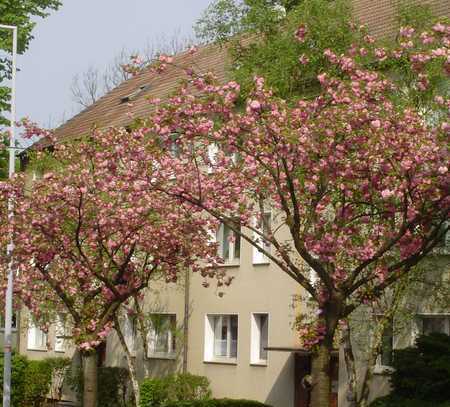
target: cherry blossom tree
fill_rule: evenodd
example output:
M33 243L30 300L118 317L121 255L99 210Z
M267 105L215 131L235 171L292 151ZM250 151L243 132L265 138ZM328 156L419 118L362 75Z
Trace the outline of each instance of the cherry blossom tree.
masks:
M71 330L68 334L82 354L84 374L83 406L90 407L96 406L96 382L97 350L112 328L120 307L132 299L138 298L149 285L153 277L164 278L168 283L176 281L179 273L189 269L202 272L205 278L219 276L214 270L216 248L208 243L205 221L192 213L188 205L177 199L170 199L146 182L139 172L140 160L153 158L156 163L158 149L149 142L143 143L144 133L140 131L111 130L95 131L88 137L71 143L56 144L54 153L38 152L38 163L45 164L45 172L31 183L27 174L20 174L10 183L2 183L1 235L0 239L3 249L11 235L15 244L13 260L17 275L15 286L17 296L28 308L35 322L44 329L61 313L67 316ZM6 223L6 199L13 199L14 215L12 222ZM3 277L8 261L1 250L0 270ZM152 165L147 162L146 171Z
M438 79L448 81L450 70L450 26L436 23L432 31L417 34L412 27L402 27L396 49L376 47L370 35L365 37L362 44L354 44L347 54L337 55L329 50L324 51L329 63L318 77L322 89L316 97L300 100L294 104L275 97L262 78L255 78L255 86L244 107L238 105L239 85L233 81L224 85L216 84L213 74L197 74L191 69L186 69L188 78L180 91L166 103L155 101L155 112L148 117L142 131L157 135L171 153L161 156L155 176L152 170L146 180L151 186L181 200L206 217L227 224L234 234L255 247L270 261L299 284L317 303L316 315L308 316L299 330L304 346L312 350L312 406L328 407L330 390L329 363L339 325L361 304L372 302L400 278L410 272L434 247L449 229L445 225L450 207L448 167L449 101L447 94L437 94L429 83ZM411 95L426 94L433 107L433 116L425 117ZM304 41L308 34L308 26L301 25L295 34L298 41ZM401 67L404 76L389 78L392 66ZM173 61L163 57L157 70L163 70Z

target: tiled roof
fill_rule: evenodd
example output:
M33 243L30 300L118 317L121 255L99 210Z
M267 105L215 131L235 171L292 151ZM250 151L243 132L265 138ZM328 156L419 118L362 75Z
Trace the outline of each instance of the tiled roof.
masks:
M354 13L355 17L361 22L367 25L372 35L379 37L388 36L394 34L396 30L395 17L397 13L397 8L399 4L418 5L427 5L436 16L445 16L450 17L450 0L352 0Z
M114 126L125 126L132 121L129 114L131 110L134 118L144 117L152 108L148 98L166 98L175 88L184 75L182 69L170 66L163 74L155 74L149 70L145 70L136 76L124 82L58 128L55 132L56 139L63 140L88 133L93 127L102 128ZM395 20L397 0L352 0L355 17L362 23L367 24L371 33L378 37L392 35L395 30ZM185 67L193 65L202 72L214 72L220 81L226 81L228 54L225 46L208 45L199 48L198 52L193 56L185 52L174 57L174 66ZM450 0L406 0L410 3L428 4L436 15L442 15L450 17ZM131 108L123 99L141 89L133 100ZM45 144L44 139L41 144Z
M176 55L173 64L168 66L166 71L160 74L154 73L148 69L124 82L55 130L55 137L62 141L72 137L88 133L93 127L102 128L117 126L124 126L131 122L130 112L136 117L142 117L151 110L152 107L148 100L152 98L166 98L175 88L185 76L183 68L193 66L198 72L213 72L217 77L219 81L224 82L226 78L227 54L226 46L208 45L199 48L198 52L192 55L186 52ZM130 102L132 107L124 99L131 95L135 95ZM136 94L138 89L142 90Z

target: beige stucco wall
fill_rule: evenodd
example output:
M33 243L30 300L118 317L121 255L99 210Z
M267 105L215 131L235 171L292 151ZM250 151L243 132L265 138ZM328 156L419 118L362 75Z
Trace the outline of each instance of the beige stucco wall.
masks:
M211 381L212 393L218 397L248 398L266 402L276 407L289 407L293 405L294 389L294 362L290 352L281 352L269 351L267 366L251 366L250 361L250 352L251 314L259 312L269 313L269 347L295 347L296 341L292 326L295 316L293 306L293 296L299 293L298 285L289 277L272 265L252 265L251 250L247 243L242 243L240 267L227 267L227 273L235 277L233 282L221 298L218 294L218 290L211 288L206 289L202 287L200 278L193 278L191 287L192 299L192 314L190 320L189 350L188 363L189 370L193 373L207 376ZM238 352L236 364L232 365L204 361L205 333L206 314L238 314Z
M275 407L292 407L294 398L294 360L291 352L269 351L267 366L251 365L250 354L251 314L260 312L269 314L269 337L268 342L270 347L296 347L298 343L292 327L297 311L294 307L294 296L300 293L298 284L276 267L270 264L252 265L252 248L247 242L241 242L240 266L225 266L227 274L234 277L231 287L217 289L213 281L208 289L202 286L203 279L198 274L191 275L190 282L188 353L187 369L190 373L207 376L210 381L214 397L248 398L268 403ZM205 318L207 314L238 314L238 353L236 364L207 362L204 359L205 331ZM146 294L144 311L149 312L176 313L178 330L181 333L184 316L184 281L177 284L156 283ZM139 377L164 375L182 369L184 340L181 336L177 342L177 360L154 359L144 360L142 341L138 337L136 355L135 359ZM126 361L117 337L114 333L108 338L106 365L126 366ZM219 292L225 293L220 297Z
M184 279L180 277L180 281L176 284L172 283L168 284L162 281L152 281L149 288L145 294L144 306L142 310L145 314L152 313L161 313L176 314L177 335L176 336L176 358L145 358L144 349L140 332L136 336L136 348L134 354L134 359L138 377L140 381L145 377L155 377L167 375L181 370L183 359L183 343L184 299ZM105 365L108 366L118 366L127 367L125 355L116 333L113 331L108 338Z

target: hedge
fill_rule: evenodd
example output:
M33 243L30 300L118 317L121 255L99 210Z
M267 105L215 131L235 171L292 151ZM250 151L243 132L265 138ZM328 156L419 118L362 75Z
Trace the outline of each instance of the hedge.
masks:
M167 402L210 399L211 393L209 386L209 381L206 377L194 375L188 373L184 374L177 374L171 375L161 378L148 378L143 381L140 386L140 407L154 407L165 406Z
M400 397L390 395L385 397L379 398L369 405L372 407L450 407L450 401L447 402L437 403L433 401L427 401L415 399L400 398Z
M128 370L126 368L118 367L99 367L97 379L98 381L98 407L126 407L129 401L128 398L132 395L130 391L130 383ZM83 373L81 367L75 367L72 370L68 378L68 385L75 393L78 399L80 406L82 406L83 384Z
M261 402L252 400L236 399L226 399L213 399L203 400L181 401L177 401L165 403L163 407L271 407Z
M375 400L370 407L450 407L450 336L440 333L433 333L429 335L422 335L417 340L415 346L395 351L393 362L394 370L390 377L392 389L391 395Z
M16 407L40 407L44 405L52 383L53 373L58 369L62 369L70 363L70 359L60 358L49 358L42 360L30 360L25 356L13 354L12 361L12 368L11 381L12 385L11 404ZM0 358L0 398L3 399L3 355Z
M24 356L16 354L13 354L12 359L12 367L11 378L12 388L11 401L13 406L22 406L23 404L25 390L26 378L26 370L28 366L29 362L28 358ZM3 398L3 375L4 371L3 354L0 354L0 400L4 399Z

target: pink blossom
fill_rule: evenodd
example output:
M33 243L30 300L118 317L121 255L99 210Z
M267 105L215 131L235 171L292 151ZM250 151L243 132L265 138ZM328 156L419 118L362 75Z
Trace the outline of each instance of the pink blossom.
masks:
M371 126L376 129L379 129L381 126L381 121L377 119L372 121L371 122Z
M301 42L301 43L305 41L305 39L307 32L307 27L303 24L299 26L295 33L295 37L297 40L297 41Z
M389 198L394 195L394 192L388 189L384 189L381 193L381 194L384 200L385 199Z
M261 105L259 101L255 100L254 100L250 102L249 105L252 110L256 110L255 111L260 109L261 107Z

